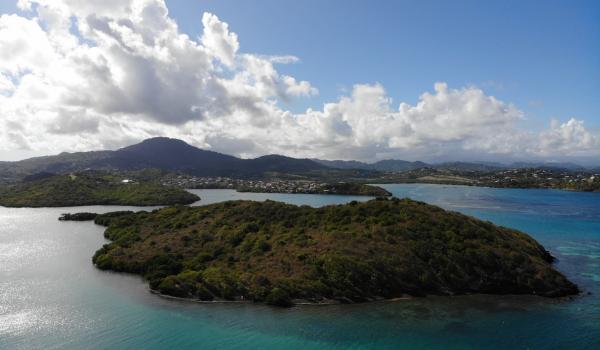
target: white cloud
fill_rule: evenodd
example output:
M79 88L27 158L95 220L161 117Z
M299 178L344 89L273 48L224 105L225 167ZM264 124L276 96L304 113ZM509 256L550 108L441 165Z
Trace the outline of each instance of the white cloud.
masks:
M0 152L29 149L45 153L120 147L148 137L163 135L181 138L198 146L246 156L274 153L296 156L371 160L390 157L413 159L476 157L541 157L600 156L599 138L585 128L582 121L572 119L563 124L555 123L541 133L531 133L518 128L524 115L517 107L488 95L477 87L451 88L444 83L436 83L432 92L423 93L416 104L401 103L395 106L381 84L358 84L349 94L316 110L295 114L282 108L280 103L295 98L316 95L319 91L308 82L278 72L276 65L300 62L294 55L272 56L240 52L239 36L215 15L206 12L201 19L203 34L195 40L180 32L162 0L119 0L95 1L63 0L19 0L18 7L32 11L32 19L10 14L0 16Z
M2 15L0 18L0 70L5 74L16 76L27 71L33 71L38 72L47 69L50 63L55 59L55 55L47 36L36 20L31 20L15 15Z
M209 13L204 13L202 17L202 23L204 27L204 32L201 39L202 43L207 50L212 53L225 65L232 66L234 63L235 56L239 48L237 34L230 32L229 33L228 24L221 21L219 19L216 15Z
M259 56L259 57L267 60L271 62L271 63L280 64L286 64L297 63L301 61L298 57L291 55L275 56L263 55Z
M551 156L553 152L572 154L588 154L592 155L597 154L600 147L600 138L585 129L583 121L572 118L565 123L561 124L556 120L552 120L550 129L541 132L539 136L539 142L540 152Z
M8 95L14 91L15 87L10 78L0 73L0 94Z
M397 110L393 109L390 99L381 85L356 85L353 89L350 97L343 97L336 103L327 104L323 111L310 111L300 117L300 122L310 130L319 130L312 136L320 139L312 141L326 146L328 153L323 155L330 158L337 154L350 158L354 152L366 153L368 158L393 156L430 158L431 155L461 153L478 148L476 145L490 136L502 133L512 133L516 122L522 117L522 113L513 106L486 95L478 88L449 89L445 83L435 83L435 92L422 94L418 103L413 106L402 102ZM500 152L490 145L485 152Z

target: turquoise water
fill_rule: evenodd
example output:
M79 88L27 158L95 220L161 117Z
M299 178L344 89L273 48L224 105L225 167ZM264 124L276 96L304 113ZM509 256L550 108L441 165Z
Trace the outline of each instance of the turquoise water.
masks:
M62 212L85 211L107 212L124 207L101 207L18 209L0 208L0 349L373 349L600 349L600 194L536 190L519 190L430 185L385 185L398 197L409 197L526 231L545 245L560 260L556 266L587 293L572 300L560 301L533 297L495 296L431 297L405 301L333 306L305 306L285 309L249 304L203 304L168 300L150 294L145 283L136 276L98 271L91 264L91 256L104 242L101 228L90 223L60 222L56 219ZM226 190L199 190L202 204L232 199L271 199L316 206L345 202L358 198L335 196L238 193Z

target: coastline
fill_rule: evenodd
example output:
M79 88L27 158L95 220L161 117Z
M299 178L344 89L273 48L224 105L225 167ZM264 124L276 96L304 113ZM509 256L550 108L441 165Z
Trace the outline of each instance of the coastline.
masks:
M336 300L330 299L320 302L312 302L307 300L301 299L292 300L293 304L289 307L304 306L313 306L317 307L322 306L351 305L378 303L391 303L415 300L420 298L437 297L441 298L472 297L511 297L534 298L540 302L551 303L558 303L572 301L578 298L591 295L590 292L581 291L577 294L553 298L548 298L540 295L528 294L498 294L472 293L449 295L444 295L430 294L418 297L407 295L399 297L387 298L377 298L360 302L346 303ZM281 307L263 302L248 300L226 300L222 299L210 300L202 300L183 297L178 297L164 294L152 288L148 287L148 292L161 298L178 301L205 304L249 304L262 305L276 307Z
M594 190L590 191L580 190L568 188L544 187L530 187L522 186L524 187L512 186L493 186L481 184L469 183L452 182L434 181L409 181L374 182L370 182L367 184L376 185L383 185L406 184L425 184L436 185L459 186L463 186L484 188L497 189L524 189L547 190L554 190L567 192L586 193L600 193L600 190Z
M366 181L359 181L358 183L375 186L399 184L424 184L439 185L462 186L497 189L525 189L548 190L553 190L569 192L584 193L600 193L600 189L590 191L568 188L546 187L508 186L493 186L485 184L479 184L472 182L439 181L416 180L409 180L401 181L397 180L393 181L378 181L382 179L369 179ZM186 187L185 189L201 190L204 189L229 189L241 193L267 193L290 194L306 194L329 195L342 195L365 196L370 196L374 197L376 195L360 193L345 193L323 192L302 192L266 191L250 190L234 188L229 188L217 186L207 186L205 187Z
M360 193L346 193L324 192L286 192L264 191L240 190L235 189L237 193L262 193L269 194L267 193L288 194L304 194L323 195L327 195L350 196L354 196L375 197L389 197L394 196L390 193L377 195L376 194ZM209 187L205 189L210 189Z
M318 302L313 302L303 299L292 299L292 306L320 306L343 305L359 304L383 302L397 302L410 300L414 300L416 297L407 295L405 296L390 298L378 298L361 302L348 303L344 303L338 300L328 299ZM148 287L150 293L162 298L173 300L205 304L254 304L272 306L276 306L267 303L250 300L226 300L222 299L208 300L202 300L190 298L173 296L162 293L155 289Z

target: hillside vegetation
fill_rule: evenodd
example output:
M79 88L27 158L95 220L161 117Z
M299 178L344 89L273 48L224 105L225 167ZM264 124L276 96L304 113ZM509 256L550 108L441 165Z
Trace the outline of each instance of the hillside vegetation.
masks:
M98 215L96 223L108 226L104 236L113 241L96 252L92 260L99 269L138 273L148 279L152 289L167 295L203 300L253 300L279 305L289 305L299 300L313 302L358 302L406 295L482 293L503 294L534 294L551 297L563 296L578 293L578 288L551 266L552 257L542 246L526 234L420 202L394 198L316 208L273 202L232 201L199 207L171 207L149 212Z
M391 196L392 194L388 191L378 186L376 186L358 183L352 183L346 182L344 183L338 183L328 184L325 188L327 191L327 193L342 195L361 195L378 197L382 197Z
M0 205L8 207L54 207L92 205L122 205L145 206L184 204L190 204L200 199L199 197L182 189L164 186L160 184L148 181L135 181L124 183L120 177L102 172L84 172L68 175L48 175L28 181L24 181L16 184L0 187Z
M180 140L160 137L145 140L139 143L113 151L104 151L69 153L64 153L54 156L39 157L13 162L0 162L0 183L4 182L8 183L17 181L25 176L42 172L47 172L64 174L82 171L86 169L101 170L133 171L151 168L159 169L170 172L179 172L199 176L223 176L247 178L262 177L268 172L296 174L327 169L324 165L308 159L299 159L276 155L265 156L253 159L243 159L220 153L197 148Z

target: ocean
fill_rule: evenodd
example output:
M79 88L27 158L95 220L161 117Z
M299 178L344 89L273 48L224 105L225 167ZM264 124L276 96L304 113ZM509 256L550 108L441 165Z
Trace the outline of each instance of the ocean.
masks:
M139 210L148 208L97 206L70 208L0 208L0 349L332 349L600 349L600 194L544 190L497 189L460 186L402 184L381 185L398 197L409 197L526 232L543 244L558 260L555 266L583 289L582 295L569 300L558 300L527 296L502 296L480 295L449 297L431 297L351 305L301 306L285 309L256 304L213 303L206 304L166 299L149 293L147 285L139 276L98 271L91 263L92 254L106 242L102 235L104 228L89 222L58 222L60 213L84 211L103 212L127 209ZM274 200L303 205L319 206L369 199L365 197L321 195L237 193L231 190L191 190L203 199L194 205L202 205L231 199Z

